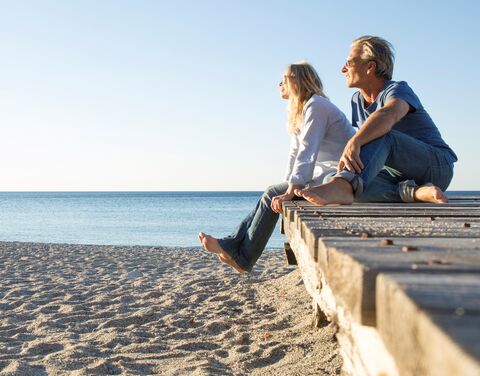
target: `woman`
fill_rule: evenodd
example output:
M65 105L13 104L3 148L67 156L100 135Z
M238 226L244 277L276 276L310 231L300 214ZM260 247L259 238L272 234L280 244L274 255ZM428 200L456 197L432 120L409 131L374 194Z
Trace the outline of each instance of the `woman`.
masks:
M328 100L323 91L323 85L318 75L312 66L304 61L288 66L279 85L281 98L288 100L288 118L289 130L292 135L285 182L271 186L266 190L253 211L243 220L235 231L229 236L219 239L203 233L199 233L199 239L205 250L217 254L220 260L241 273L250 271L262 253L274 229L282 208L282 202L291 200L294 196L294 190L321 183L327 175L336 172L337 163L349 138L354 134L354 130L342 112Z

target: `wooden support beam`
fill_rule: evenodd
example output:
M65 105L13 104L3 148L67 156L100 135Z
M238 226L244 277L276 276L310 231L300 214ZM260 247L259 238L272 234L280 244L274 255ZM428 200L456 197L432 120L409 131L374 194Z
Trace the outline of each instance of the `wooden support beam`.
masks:
M286 261L287 265L297 265L297 261L295 255L288 242L285 242L284 245L284 249L286 256Z

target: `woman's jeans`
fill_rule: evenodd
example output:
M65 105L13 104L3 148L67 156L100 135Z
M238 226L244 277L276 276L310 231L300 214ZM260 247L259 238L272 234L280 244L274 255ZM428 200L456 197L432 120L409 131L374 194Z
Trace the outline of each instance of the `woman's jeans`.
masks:
M241 268L247 271L251 271L254 265L262 253L273 231L278 220L279 214L274 212L271 208L271 202L273 197L284 194L288 188L288 182L273 185L267 188L258 202L254 210L243 220L235 231L229 236L217 240L221 246L235 261Z
M345 169L334 176L341 177L351 182L356 201L371 202L414 202L414 190L416 186L431 183L439 187L442 191L446 190L453 176L453 163L448 150L432 146L398 131L393 130L383 136L361 146L360 158L364 165L363 169L359 174L353 173Z

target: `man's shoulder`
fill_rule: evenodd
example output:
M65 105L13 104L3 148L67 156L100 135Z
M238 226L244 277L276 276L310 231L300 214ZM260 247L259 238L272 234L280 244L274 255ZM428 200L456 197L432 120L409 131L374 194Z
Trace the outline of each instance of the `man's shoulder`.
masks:
M386 100L392 97L399 97L401 98L405 96L409 97L416 96L415 92L413 90L406 81L387 81L382 92L380 97Z
M408 90L413 91L409 85L406 81L398 81L388 80L390 81L386 81L384 91L399 90Z
M383 105L391 99L401 99L405 101L412 107L416 110L419 110L422 106L420 100L416 94L406 81L389 81L386 85L382 95L381 96L380 101Z

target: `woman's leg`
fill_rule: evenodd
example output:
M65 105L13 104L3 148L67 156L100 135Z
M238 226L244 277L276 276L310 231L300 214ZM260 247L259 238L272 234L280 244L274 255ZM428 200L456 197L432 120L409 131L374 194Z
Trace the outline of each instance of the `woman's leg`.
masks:
M259 200L254 210L245 218L231 235L220 239L216 239L205 234L200 233L200 239L205 248L210 251L218 254L223 262L221 255L231 258L238 267L244 271L250 271L257 260L263 251L275 227L279 215L270 208L272 198L278 195L284 194L288 188L288 183L285 182L268 187Z
M237 249L236 255L232 255L237 263L246 270L250 271L262 253L275 227L280 214L274 212L271 208L271 204L273 197L283 194L288 190L288 183L285 182L271 186L263 193L251 222L247 228L243 238ZM219 244L224 244L221 240Z
M288 190L288 183L285 182L271 186L267 188L258 202L255 209L245 219L233 234L227 237L218 240L221 246L236 262L241 267L245 270L250 271L255 263L262 253L276 225L279 215L272 210L270 206L273 197L283 194Z

